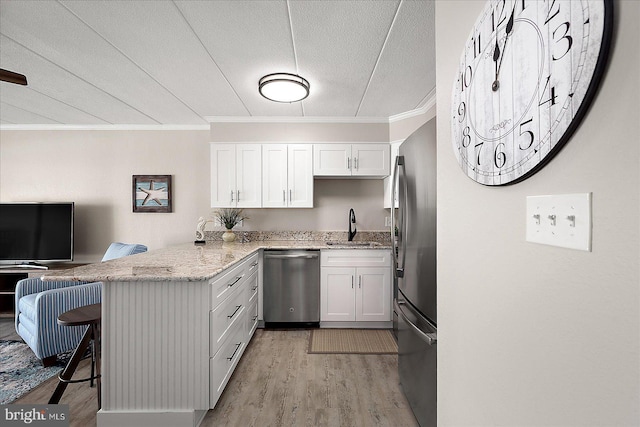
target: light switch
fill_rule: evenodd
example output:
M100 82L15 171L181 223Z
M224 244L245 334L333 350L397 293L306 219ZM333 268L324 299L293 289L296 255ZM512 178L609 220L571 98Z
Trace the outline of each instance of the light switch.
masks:
M591 251L591 232L592 228L591 217L591 193L581 193L577 194L531 196L527 197L526 218L526 241L586 251Z

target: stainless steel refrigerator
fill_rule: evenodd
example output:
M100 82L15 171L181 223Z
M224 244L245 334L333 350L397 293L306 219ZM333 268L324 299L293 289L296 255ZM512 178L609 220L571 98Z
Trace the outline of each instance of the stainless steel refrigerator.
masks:
M394 296L394 309L397 314L398 366L402 388L421 427L436 426L437 357L436 256L436 122L435 118L418 129L401 144L396 162L392 191L398 191L398 209L392 209L392 240L394 244Z

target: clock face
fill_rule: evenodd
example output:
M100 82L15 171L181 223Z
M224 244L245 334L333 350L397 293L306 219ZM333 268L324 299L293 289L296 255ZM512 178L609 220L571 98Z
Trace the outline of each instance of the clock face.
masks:
M461 167L469 177L482 184L494 186L515 183L535 173L556 153L569 138L588 108L604 70L613 25L612 0L490 0L480 15L465 45L454 81L452 100L452 136L454 152Z

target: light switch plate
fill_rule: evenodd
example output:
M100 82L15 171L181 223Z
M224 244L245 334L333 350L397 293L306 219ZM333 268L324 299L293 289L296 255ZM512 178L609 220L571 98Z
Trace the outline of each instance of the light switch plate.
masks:
M533 196L527 196L526 219L526 240L530 242L586 251L591 251L591 234L592 229L591 212L591 193Z

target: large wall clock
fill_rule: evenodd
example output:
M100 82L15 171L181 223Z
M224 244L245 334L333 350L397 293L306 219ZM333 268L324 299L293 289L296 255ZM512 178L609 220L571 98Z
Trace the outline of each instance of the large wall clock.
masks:
M459 164L468 176L479 183L490 186L512 184L528 177L536 172L558 152L571 136L588 109L605 69L613 27L613 0L490 0L478 18L465 45L454 81L452 97L452 133L453 147Z

